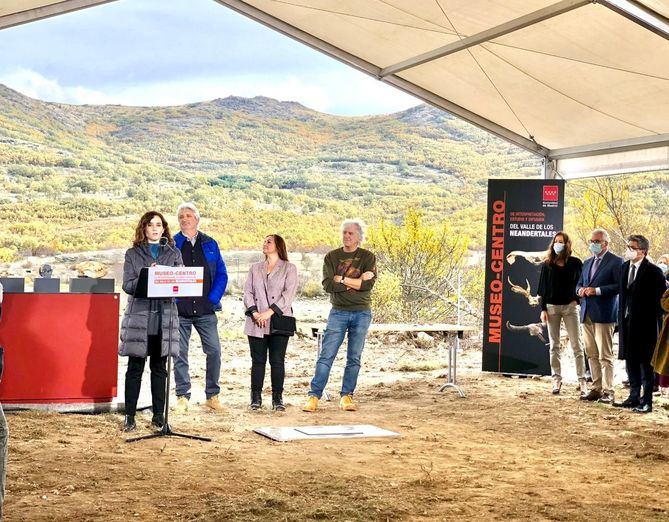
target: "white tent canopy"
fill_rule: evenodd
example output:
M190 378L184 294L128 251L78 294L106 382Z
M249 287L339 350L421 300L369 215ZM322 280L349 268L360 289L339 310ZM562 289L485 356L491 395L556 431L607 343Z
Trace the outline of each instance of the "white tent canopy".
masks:
M497 0L215 0L220 3L495 134L546 159L546 175L570 177L669 169L669 0ZM0 28L111 1L107 0L6 0L0 4Z

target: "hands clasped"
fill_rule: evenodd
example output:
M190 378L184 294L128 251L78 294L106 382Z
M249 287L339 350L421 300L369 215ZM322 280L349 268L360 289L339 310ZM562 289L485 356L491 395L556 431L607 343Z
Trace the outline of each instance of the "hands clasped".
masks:
M257 311L252 314L253 321L256 325L261 328L265 328L269 323L271 317L274 313L273 309L269 309L261 313Z

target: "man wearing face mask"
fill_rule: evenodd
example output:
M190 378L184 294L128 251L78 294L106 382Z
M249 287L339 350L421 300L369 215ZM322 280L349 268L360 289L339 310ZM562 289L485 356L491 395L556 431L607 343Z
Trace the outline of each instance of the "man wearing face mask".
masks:
M659 302L666 288L665 279L662 270L648 261L649 241L642 235L632 235L628 237L627 249L624 255L626 261L622 267L619 287L620 305L618 313L619 331L619 359L625 360L630 384L629 397L621 403L616 403L615 406L631 408L638 413L648 413L652 411L652 398L654 375L651 361L657 340L663 312Z
M623 260L608 250L609 236L604 229L595 229L591 234L589 249L593 256L585 260L576 293L581 299L580 319L583 325L586 354L588 358L593 380L591 391L581 397L582 400L614 403L613 379L614 356L613 351L613 334L617 315L620 272Z

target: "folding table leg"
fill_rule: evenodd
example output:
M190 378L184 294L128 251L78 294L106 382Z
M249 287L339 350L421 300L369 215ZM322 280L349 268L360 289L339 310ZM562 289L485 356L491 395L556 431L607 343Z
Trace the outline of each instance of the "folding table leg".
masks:
M454 342L450 344L449 349L449 356L448 354L449 361L447 383L440 387L439 392L441 392L449 388L455 389L462 398L467 397L463 391L457 384L457 354L460 344L460 337L458 332L456 332Z

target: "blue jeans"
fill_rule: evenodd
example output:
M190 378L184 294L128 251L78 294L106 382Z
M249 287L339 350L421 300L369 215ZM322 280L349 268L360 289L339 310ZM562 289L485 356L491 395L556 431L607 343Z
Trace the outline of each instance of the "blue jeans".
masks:
M315 375L311 382L310 396L314 396L320 399L327 383L332 365L347 332L348 333L347 358L340 395L352 395L356 387L361 364L361 357L365 342L367 333L372 317L371 311L348 311L338 310L333 308L330 312L322 343L321 352L316 365Z
M180 348L179 355L174 358L174 374L176 393L177 397L185 396L190 400L191 381L190 383L188 356L191 333L193 325L200 336L203 351L206 355L206 386L205 391L207 399L220 393L219 383L221 362L221 348L218 334L216 313L201 316L187 317L179 315L180 329Z

